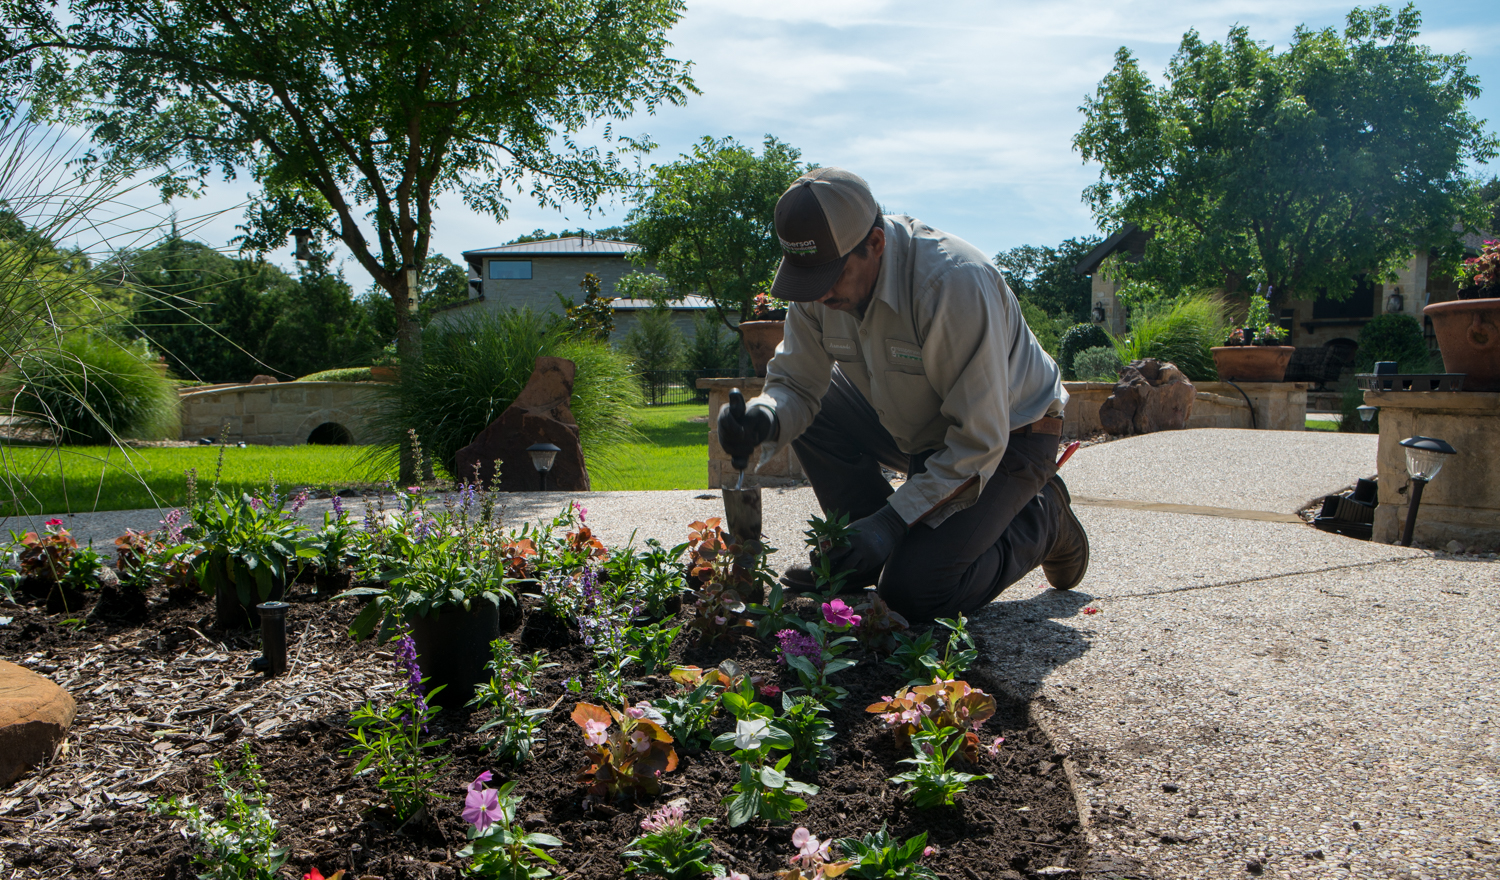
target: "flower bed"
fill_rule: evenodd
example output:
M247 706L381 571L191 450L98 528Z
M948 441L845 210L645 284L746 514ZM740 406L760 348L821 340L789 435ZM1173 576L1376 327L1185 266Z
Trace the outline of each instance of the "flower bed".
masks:
M819 597L786 600L777 621L774 589L757 615L738 596L769 575L726 544L713 523L697 524L690 546L625 554L596 543L570 512L549 528L509 534L501 557L521 601L495 648L494 679L478 687L477 707L444 712L417 706L407 645L353 640L346 633L372 608L413 608L411 594L329 602L302 585L292 585L287 676L266 681L247 669L259 642L252 633L217 632L210 600L181 586L152 588L148 623L92 624L81 631L38 607L21 608L0 632L0 649L61 681L79 698L80 713L70 753L0 795L0 813L19 830L2 854L24 876L54 876L84 869L115 877L189 877L226 861L189 829L220 821L236 802L263 809L274 824L280 875L452 877L496 861L510 848L531 868L565 876L620 877L632 866L664 870L661 852L681 849L682 876L888 876L872 866L883 856L907 865L897 876L996 877L1055 876L1085 854L1072 795L1047 738L1028 723L1025 704L1002 695L973 664L979 652L949 627L895 638L900 623L875 603ZM651 582L664 575L701 586L684 608ZM459 532L439 512L420 514L425 541ZM409 501L404 512L376 531L416 530ZM658 598L666 618L646 626L639 616ZM485 578L471 571L470 596L484 595ZM909 679L942 680L902 692ZM821 698L824 713L796 696ZM420 747L392 747L401 736Z

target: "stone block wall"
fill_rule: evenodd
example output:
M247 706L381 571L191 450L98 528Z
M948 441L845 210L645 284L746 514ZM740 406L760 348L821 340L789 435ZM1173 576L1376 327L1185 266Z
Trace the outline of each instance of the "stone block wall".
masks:
M1307 383L1236 383L1244 390L1255 410L1255 428L1271 430L1305 430L1307 406ZM1245 400L1233 386L1219 382L1196 382L1197 397L1187 424L1187 428L1252 428L1250 409ZM1114 384L1098 382L1068 382L1064 385L1069 394L1069 403L1065 412L1064 437L1084 437L1101 430L1098 414L1101 406L1114 390Z
M1378 496L1372 539L1385 543L1399 542L1408 512L1411 482L1400 440L1416 435L1445 439L1456 451L1424 490L1414 530L1414 543L1441 548L1455 540L1471 551L1500 552L1500 392L1365 392L1365 403L1379 407Z
M306 443L314 430L325 424L339 425L347 431L355 445L372 442L369 421L377 407L371 383L347 382L290 382L286 383L230 386L191 392L181 396L181 439L188 440L218 436L225 421L229 422L228 441L260 445L295 445Z

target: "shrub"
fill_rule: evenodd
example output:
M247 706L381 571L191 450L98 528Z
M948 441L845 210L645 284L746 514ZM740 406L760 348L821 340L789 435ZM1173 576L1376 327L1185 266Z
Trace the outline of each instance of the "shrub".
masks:
M1356 372L1372 372L1374 364L1379 361L1396 361L1400 373L1422 373L1431 370L1433 359L1419 323L1415 318L1402 314L1383 314L1373 318L1360 330L1356 355Z
M635 369L642 372L675 369L680 361L685 341L682 333L676 326L671 309L660 306L637 312L636 322L626 334L621 343L621 349L629 358Z
M1103 346L1111 346L1114 342L1101 325L1089 323L1081 323L1073 326L1063 333L1058 343L1058 363L1065 379L1072 380L1076 378L1075 363L1076 355L1083 350Z
M387 471L394 468L409 429L415 430L432 461L454 475L456 453L505 410L524 387L539 356L558 356L573 360L578 367L570 407L579 424L582 442L591 470L608 470L608 448L631 436L629 410L640 400L640 391L624 356L603 342L569 338L556 319L524 308L470 316L425 330L422 361L415 369L403 364L397 383L377 386L383 402L374 426L383 445L372 450L373 464Z
M1218 295L1198 294L1171 301L1144 302L1138 307L1128 337L1113 342L1122 364L1146 358L1153 358L1174 364L1191 380L1216 380L1218 376L1210 348L1223 344L1227 334L1228 323L1225 304Z
M351 367L349 368L338 368L317 372L300 377L296 381L302 382L331 381L351 382L358 381L375 381L370 367Z
M1054 318L1042 307L1023 296L1018 298L1024 319L1041 346L1048 354L1056 359L1059 355L1059 344L1062 334L1068 329L1067 318Z
M164 439L175 437L178 429L178 396L171 382L159 371L151 352L143 343L127 344L99 335L80 333L62 337L56 345L41 346L17 358L0 381L0 400L14 400L14 413L33 425L53 428L62 443L104 445L121 438Z
M1122 366L1119 355L1113 346L1099 346L1082 350L1074 357L1074 373L1079 380L1090 381L1116 381Z
M737 369L741 347L738 337L726 329L719 321L707 314L699 314L694 317L694 337L685 352L684 359L687 369L723 376L735 375L733 371Z

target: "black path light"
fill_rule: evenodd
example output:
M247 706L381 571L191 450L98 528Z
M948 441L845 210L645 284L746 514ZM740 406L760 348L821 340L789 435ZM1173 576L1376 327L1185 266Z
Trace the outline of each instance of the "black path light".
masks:
M540 491L546 491L547 474L551 469L560 447L546 442L539 442L528 447L527 451L531 458L533 464L539 475Z
M1407 470L1412 482L1408 512L1401 542L1403 546L1411 546L1417 512L1425 485L1438 475L1448 457L1456 453L1455 449L1444 440L1420 436L1414 436L1398 442L1405 449Z
M1105 322L1107 315L1103 302L1099 301L1094 306L1092 310L1092 318L1094 323L1101 324Z

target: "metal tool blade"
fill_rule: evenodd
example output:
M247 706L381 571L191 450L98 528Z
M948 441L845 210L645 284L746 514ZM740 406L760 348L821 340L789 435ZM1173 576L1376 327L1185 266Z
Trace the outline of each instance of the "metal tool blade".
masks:
M760 488L742 489L726 489L722 489L727 525L730 533L738 543L744 544L751 541L758 541L761 535L763 522L761 500L761 492Z

